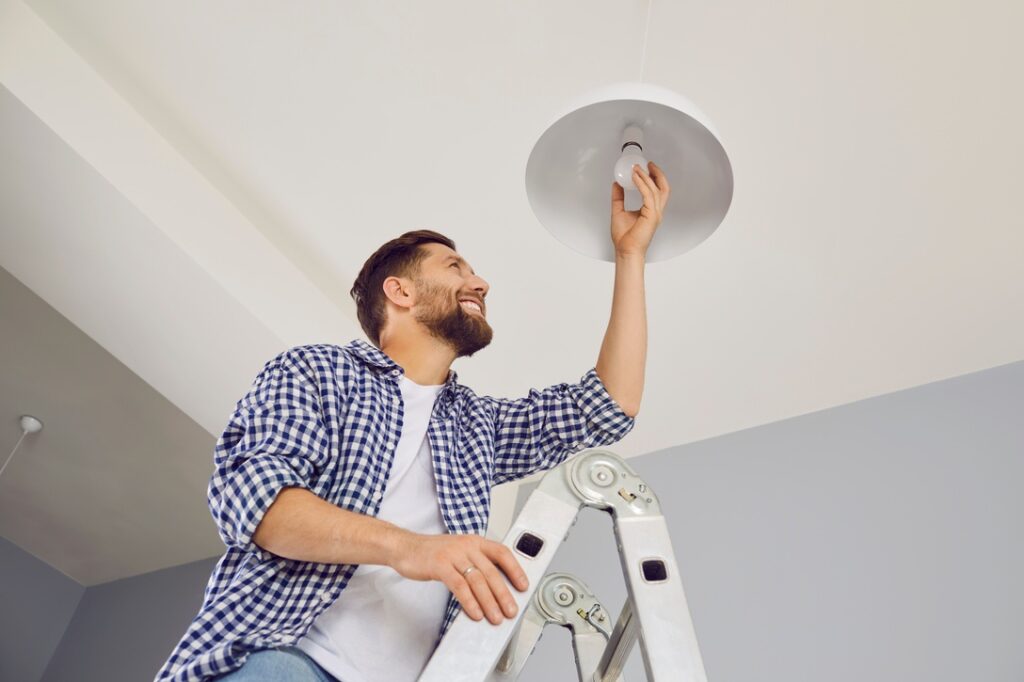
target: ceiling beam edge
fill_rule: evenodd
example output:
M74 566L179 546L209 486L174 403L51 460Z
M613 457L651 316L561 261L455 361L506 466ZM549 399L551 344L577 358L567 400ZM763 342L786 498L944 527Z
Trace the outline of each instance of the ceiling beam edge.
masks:
M26 5L18 0L0 0L0 82L106 179L249 312L288 345L321 341L346 341L362 334L357 324L264 236L259 230L127 102Z

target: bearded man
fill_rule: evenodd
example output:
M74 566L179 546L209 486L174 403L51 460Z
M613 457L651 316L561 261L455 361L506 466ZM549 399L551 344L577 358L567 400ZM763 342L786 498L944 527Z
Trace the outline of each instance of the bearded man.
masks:
M643 389L647 335L644 290L645 256L671 191L663 172L652 162L650 172L635 165L633 179L645 199L640 211L625 211L622 187L612 184L611 237L615 246L615 280L610 320L596 364L576 383L560 383L515 400L481 396L459 382L451 364L488 346L494 333L487 320L488 285L457 252L453 240L431 230L410 231L384 244L365 263L352 288L360 324L371 343L358 339L344 346L324 344L294 347L268 362L237 406L214 450L215 470L208 488L209 507L227 549L210 578L201 609L155 679L169 680L397 682L415 680L461 608L472 618L497 624L517 613L507 582L522 592L528 587L523 570L507 546L485 539L492 487L556 466L578 451L617 442L633 428Z

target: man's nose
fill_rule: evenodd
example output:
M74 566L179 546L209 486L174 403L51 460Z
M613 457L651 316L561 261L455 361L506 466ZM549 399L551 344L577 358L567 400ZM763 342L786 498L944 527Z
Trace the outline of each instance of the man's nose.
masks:
M476 291L479 291L485 297L489 289L489 284L484 280L480 277L474 275L474 280L472 284L472 288Z

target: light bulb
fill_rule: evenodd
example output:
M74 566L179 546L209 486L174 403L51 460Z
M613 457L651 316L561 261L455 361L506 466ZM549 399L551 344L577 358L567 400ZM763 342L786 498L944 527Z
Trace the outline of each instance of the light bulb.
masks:
M648 163L642 152L643 132L639 127L630 125L623 131L621 146L621 153L614 166L613 175L616 182L626 190L637 189L633 181L633 164L639 165L644 172L649 172Z

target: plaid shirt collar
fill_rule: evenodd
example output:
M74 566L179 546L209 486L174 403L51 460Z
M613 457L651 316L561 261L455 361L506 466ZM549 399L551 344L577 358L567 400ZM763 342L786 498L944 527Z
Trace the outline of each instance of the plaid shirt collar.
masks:
M404 369L377 347L361 339L355 339L345 347L367 364L385 371L389 370L393 372L397 370L404 375ZM454 390L457 383L457 372L449 368L449 374L441 393L449 393Z

